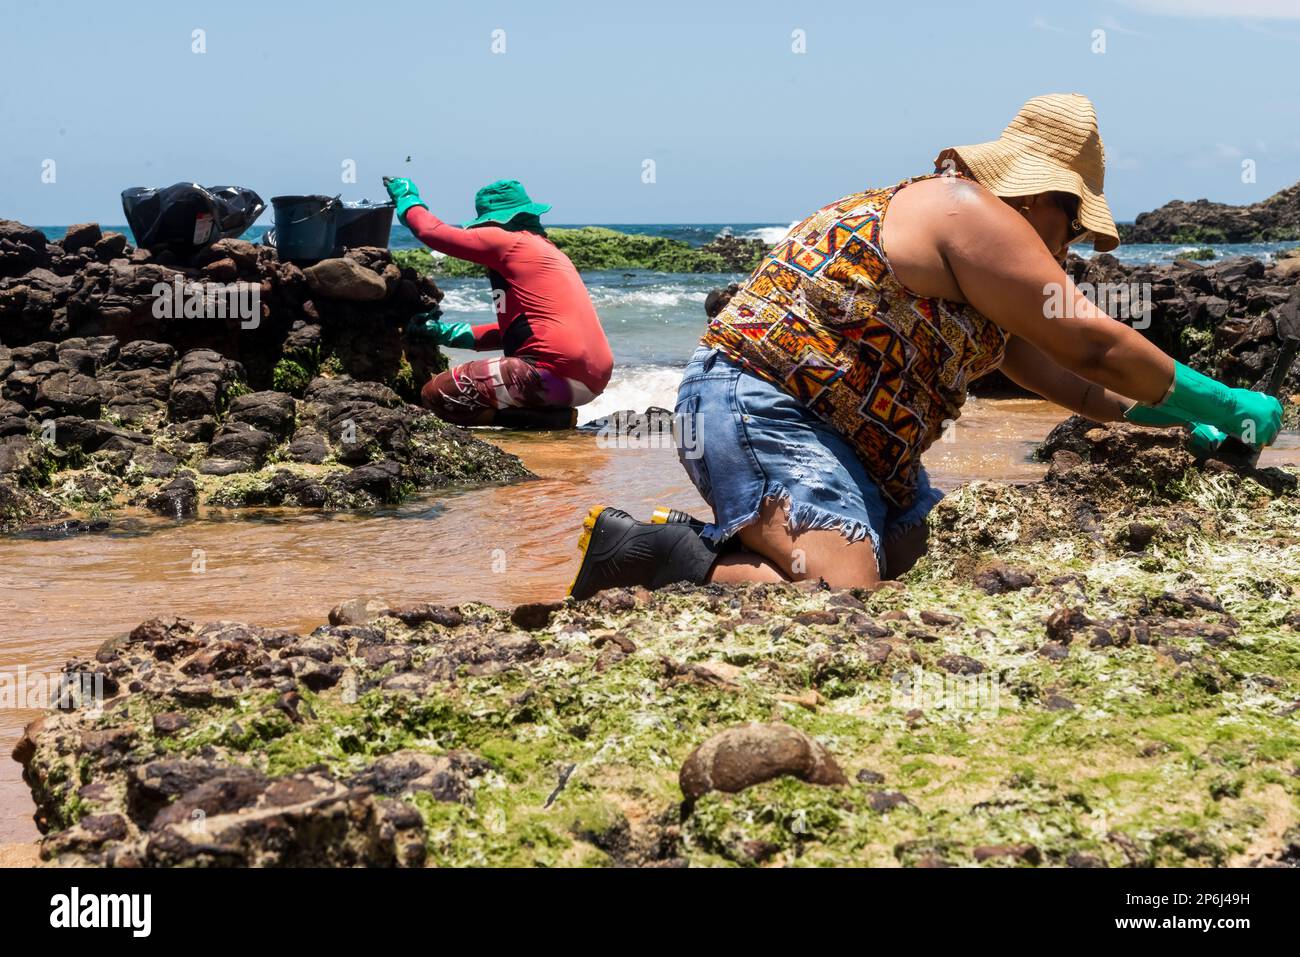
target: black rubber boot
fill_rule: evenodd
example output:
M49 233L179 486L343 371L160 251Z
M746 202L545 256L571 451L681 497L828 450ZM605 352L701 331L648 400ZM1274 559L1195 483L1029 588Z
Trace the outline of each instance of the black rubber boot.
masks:
M523 430L561 430L575 428L577 419L577 410L573 408L555 407L537 408L508 407L496 410L490 424L504 428Z
M659 506L653 513L651 522L655 524L682 524L691 527L697 534L701 534L707 523L679 510ZM717 554L726 554L741 550L741 543L738 534L733 536L716 547Z
M690 524L699 534L708 523L695 518L688 513L665 507L659 507L653 513L651 522L655 524Z
M584 558L568 594L583 600L606 588L639 586L655 589L677 582L704 583L717 559L717 552L702 540L696 531L684 523L642 523L617 508L595 507L587 516L579 546Z

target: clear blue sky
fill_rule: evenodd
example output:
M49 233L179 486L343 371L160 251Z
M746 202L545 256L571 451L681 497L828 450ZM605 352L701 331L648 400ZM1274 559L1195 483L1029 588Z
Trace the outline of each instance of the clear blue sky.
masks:
M941 147L994 138L1025 98L1044 92L1082 92L1096 102L1109 158L1106 194L1122 220L1176 197L1250 203L1300 179L1300 104L1295 81L1300 49L1300 0L1099 0L1075 3L987 2L796 4L751 0L656 0L649 2L261 2L0 0L0 216L45 225L87 220L122 222L118 193L125 187L189 181L250 186L264 196L311 192L378 198L385 171L412 176L435 212L457 220L471 213L473 190L496 177L519 177L537 199L554 203L554 222L787 222L846 192L925 171ZM1241 183L1241 159L1257 161L1257 183ZM340 182L345 158L357 161L358 184ZM207 53L192 53L192 30L205 29ZM656 184L640 181L644 159L656 161ZM795 28L806 32L806 54L790 52ZM1094 29L1106 30L1106 53L1091 53ZM492 31L505 30L506 53L491 53ZM55 184L40 182L45 159L57 162Z

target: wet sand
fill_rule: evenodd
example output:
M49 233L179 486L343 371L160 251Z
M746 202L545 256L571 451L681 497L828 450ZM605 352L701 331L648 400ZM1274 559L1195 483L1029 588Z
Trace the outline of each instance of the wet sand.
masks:
M670 448L600 448L591 434L529 435L503 433L487 436L521 457L540 478L534 482L428 497L380 514L326 516L269 510L179 524L140 517L133 531L94 534L53 541L0 539L0 671L55 672L69 657L89 655L104 640L156 615L178 615L201 621L223 618L306 631L321 625L332 605L354 596L380 596L394 603L486 601L503 606L562 597L577 567L576 541L581 522L592 504L614 504L646 517L660 504L709 516ZM971 400L947 441L937 442L925 458L935 484L947 490L980 477L1023 482L1041 476L1045 466L1028 458L1033 447L1065 414L1058 408L1037 400ZM35 711L0 709L0 845L18 842L18 850L0 847L0 864L35 839L30 795L8 753ZM1300 462L1297 436L1287 434L1263 463Z

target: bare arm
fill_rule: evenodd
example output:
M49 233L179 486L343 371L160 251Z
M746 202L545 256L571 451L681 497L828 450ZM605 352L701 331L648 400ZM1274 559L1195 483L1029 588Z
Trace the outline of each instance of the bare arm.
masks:
M1174 361L1130 327L1109 317L1080 293L1025 218L985 190L977 190L967 200L952 207L935 225L936 242L966 301L1007 332L1030 343L1058 365L1085 380L1145 402L1156 403L1163 399L1174 376Z
M1071 411L1097 422L1119 421L1133 401L1085 379L1064 368L1031 343L1017 336L1012 336L1008 343L1001 371L1022 387Z

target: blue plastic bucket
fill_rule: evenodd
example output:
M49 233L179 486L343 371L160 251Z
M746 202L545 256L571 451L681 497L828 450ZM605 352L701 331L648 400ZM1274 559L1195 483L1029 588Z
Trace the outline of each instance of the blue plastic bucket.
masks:
M275 227L275 243L279 257L283 260L305 261L325 259L334 255L338 216L341 205L337 197L311 195L307 196L281 196L272 198Z
M337 211L334 247L336 256L344 250L367 246L388 249L395 203L373 203L364 201L352 203L343 203Z

